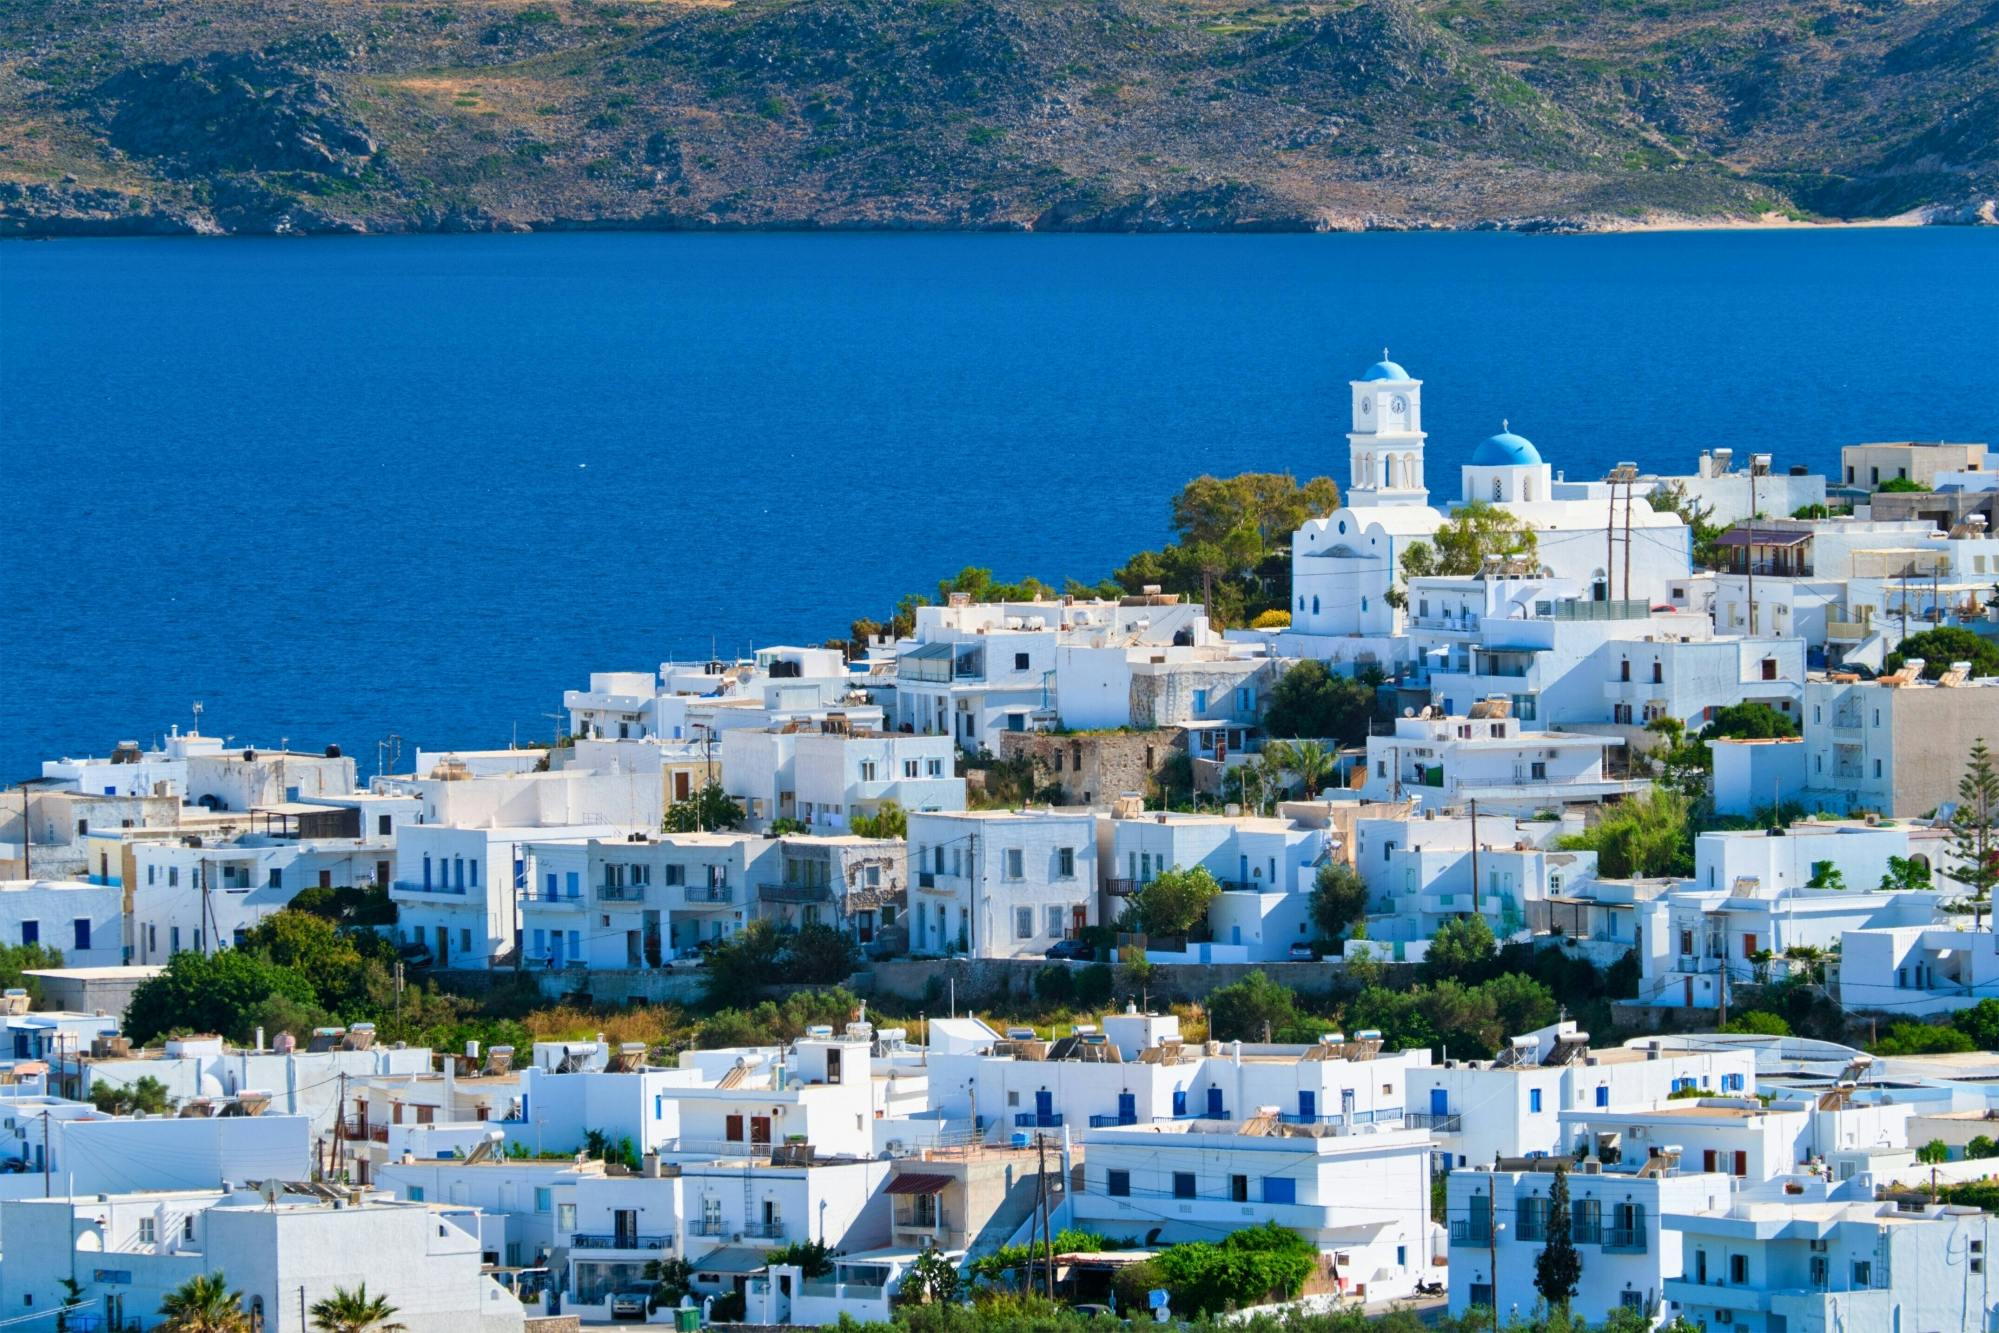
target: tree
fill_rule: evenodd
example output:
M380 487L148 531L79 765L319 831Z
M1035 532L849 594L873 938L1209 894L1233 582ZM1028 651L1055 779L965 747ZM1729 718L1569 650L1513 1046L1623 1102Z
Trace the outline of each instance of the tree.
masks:
M1363 743L1376 710L1376 687L1382 678L1374 671L1353 679L1333 674L1323 661L1304 659L1291 666L1272 688L1263 721L1267 734L1276 739L1305 738L1331 740L1344 746Z
M1718 708L1711 721L1701 732L1702 739L1710 741L1719 738L1752 739L1769 739L1794 737L1800 734L1797 725L1790 717L1761 702L1749 701Z
M1317 740L1276 740L1265 746L1265 758L1267 762L1297 778L1307 800L1315 798L1336 767L1336 757Z
M1894 477L1875 487L1876 493L1929 493L1930 488L1910 478L1904 477Z
M1582 1270L1582 1259L1572 1239L1569 1189L1566 1166L1557 1163L1550 1189L1544 1246L1535 1260L1535 1287L1552 1308L1566 1309L1578 1286Z
M30 969L60 968L64 963L60 952L38 943L0 946L0 987L24 989L29 993L31 1004L38 1004L42 998L40 979L26 974Z
M162 1297L158 1306L165 1327L175 1333L248 1333L250 1322L242 1307L242 1293L230 1289L222 1272L196 1275Z
M959 1277L956 1267L937 1250L928 1248L911 1264L898 1289L898 1300L903 1303L926 1304L946 1304L954 1301L958 1295Z
M1365 917L1369 896L1368 886L1357 870L1342 861L1335 860L1324 863L1316 873L1310 908L1314 921L1323 937L1330 940L1341 940L1354 923Z
M783 980L796 983L819 984L839 983L850 976L859 966L859 952L854 940L844 932L823 924L813 923L804 926L784 940L779 974Z
M861 814L850 817L849 832L858 837L878 839L901 839L907 836L907 811L895 800L887 800L882 802L873 815Z
M1751 1010L1738 1013L1719 1029L1722 1033L1771 1036L1792 1036L1790 1024L1780 1015L1759 1010Z
M1531 526L1508 510L1478 499L1458 506L1428 540L1412 542L1404 551L1401 563L1405 578L1440 576L1472 576L1480 573L1491 556L1532 560L1537 550L1537 538Z
M99 1082L90 1090L90 1101L96 1109L107 1114L125 1114L142 1113L150 1115L160 1115L171 1109L173 1102L164 1084L150 1075L143 1075L130 1085Z
M1211 1039L1265 1042L1297 1021L1295 997L1291 990L1273 981L1260 968L1236 982L1212 991L1208 998Z
M1993 1139L1984 1135L1976 1135L1966 1144L1965 1157L1971 1160L1985 1160L1999 1155L1999 1144L1995 1144Z
M1999 836L1995 836L1995 820L1999 820L1999 773L1982 735L1973 742L1965 773L1959 783L1957 808L1951 819L1953 861L1944 872L1970 890L1974 902L1982 909L1999 877Z
M351 1290L336 1285L333 1295L310 1305L311 1326L323 1333L404 1333L406 1325L392 1321L397 1310L381 1295L370 1296L364 1281Z
M691 832L707 830L734 830L740 826L744 818L743 808L716 783L710 782L692 797L668 806L661 828L667 832Z
M1698 568L1718 568L1721 562L1721 550L1717 541L1725 529L1712 521L1713 508L1690 496L1682 484L1676 482L1652 492L1647 498L1654 512L1673 512L1687 525L1691 538L1691 562Z
M1975 1043L1977 1050L1999 1051L1999 999L1984 998L1975 1005L1957 1011L1951 1015L1951 1025L1964 1033Z
M1908 661L1921 658L1924 662L1923 677L1937 680L1956 661L1970 661L1972 674L1978 677L1999 675L1999 645L1972 631L1952 626L1942 626L1909 635L1883 660L1887 672L1898 672Z
M643 1271L644 1277L655 1284L651 1299L654 1309L675 1307L692 1292L693 1264L683 1258L648 1261Z
M1194 1242L1166 1247L1150 1263L1157 1269L1161 1283L1169 1292L1172 1311L1183 1317L1295 1298L1317 1265L1317 1250L1298 1234L1272 1221L1232 1232L1218 1243Z
M805 1238L765 1252L768 1264L799 1267L806 1280L824 1277L832 1273L834 1250L823 1243Z
M1134 898L1130 909L1136 920L1137 928L1149 935L1184 936L1205 919L1209 907L1223 889L1206 868L1197 866L1191 869L1171 868L1145 884Z
M1598 875L1611 879L1639 877L1690 877L1694 872L1689 801L1685 794L1656 786L1646 794L1601 809L1594 823L1582 833L1561 838L1558 845L1567 850L1593 850L1598 854Z
M1915 1158L1921 1164L1934 1165L1946 1162L1949 1155L1948 1146L1942 1141L1934 1138L1915 1150Z
M778 965L783 946L776 930L768 920L758 919L751 921L711 952L705 969L704 992L709 1003L717 1008L752 1005L759 999L765 986L782 979L783 975Z
M1930 868L1920 859L1890 855L1878 888L1885 891L1912 890L1926 890L1932 887ZM1837 882L1822 886L1841 888L1845 887L1835 868L1828 877Z
M277 965L248 950L224 949L212 955L190 950L173 954L163 972L141 983L133 992L124 1027L134 1041L142 1044L176 1032L214 1032L238 1041L248 1038L254 1026L249 1015L274 995L306 1005L318 1004L312 983L292 968Z
M1831 891L1845 891L1846 886L1841 869L1836 863L1827 860L1814 864L1812 876L1808 879L1806 887Z
M1434 978L1458 977L1492 957L1496 948L1495 936L1482 914L1459 916L1445 923L1435 932L1423 961L1425 975Z
M1961 1053L1975 1049L1972 1038L1956 1028L1930 1025L1919 1022L1904 1021L1895 1023L1873 1044L1872 1051L1878 1055L1903 1056Z

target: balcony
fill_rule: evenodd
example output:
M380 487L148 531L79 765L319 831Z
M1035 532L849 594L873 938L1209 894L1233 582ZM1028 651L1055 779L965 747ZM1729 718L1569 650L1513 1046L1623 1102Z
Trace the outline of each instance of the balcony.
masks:
M1458 1114L1444 1114L1425 1112L1410 1112L1404 1114L1403 1119L1406 1127L1414 1129L1427 1129L1434 1133L1457 1133L1462 1131L1462 1117Z
M574 909L579 910L586 906L586 901L581 894L540 894L523 892L520 898L522 908L535 908L552 910L563 909Z
M757 899L762 902L803 904L824 903L831 901L832 893L830 886L781 883L765 883L757 887Z
M608 903L637 903L645 901L647 886L643 884L627 884L617 885L606 884L598 886L596 894L598 901Z
M1092 1114L1088 1120L1088 1128L1120 1127L1134 1125L1138 1122L1135 1116L1128 1118L1113 1114ZM1031 1115L1016 1118L1023 1119L1031 1121L1035 1118ZM1054 1117L1059 1120L1060 1116Z
M632 1251L663 1251L671 1248L672 1238L671 1234L616 1232L608 1233L581 1232L571 1235L570 1246L576 1249Z
M1490 1246L1493 1242L1493 1234L1488 1220L1483 1218L1452 1220L1450 1224L1450 1242L1454 1247L1459 1245Z
M1126 897L1138 894L1144 888L1144 881L1126 878L1114 878L1104 881L1104 889L1109 895Z
M1014 1121L1016 1128L1053 1128L1062 1127L1064 1123L1064 1114L1057 1112L1044 1114L1033 1112L1023 1112L1015 1114Z
M726 904L734 901L734 888L727 884L710 884L708 885L689 885L685 887L685 901L691 904Z
M756 1239L782 1241L788 1238L783 1221L758 1221L746 1224L741 1231L742 1236L748 1239Z
M466 896L468 890L463 886L453 886L441 883L433 884L411 881L394 881L391 886L393 893L432 895ZM232 887L225 883L224 888Z
M1602 1229L1602 1250L1607 1253L1641 1254L1649 1249L1647 1231L1641 1227L1622 1227L1610 1226Z

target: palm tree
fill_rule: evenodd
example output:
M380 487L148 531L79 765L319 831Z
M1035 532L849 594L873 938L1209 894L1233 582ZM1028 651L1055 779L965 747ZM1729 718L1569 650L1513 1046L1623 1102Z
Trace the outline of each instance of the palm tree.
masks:
M1283 766L1297 776L1303 787L1306 799L1313 799L1332 775L1336 765L1335 756L1318 740L1303 740L1289 743Z
M158 1305L166 1327L176 1333L248 1333L250 1323L241 1306L241 1292L230 1290L222 1271L207 1274L198 1274L163 1297Z
M312 1327L324 1333L404 1333L405 1326L391 1320L398 1311L382 1297L368 1295L365 1281L352 1290L335 1286L334 1295L314 1303L310 1308Z

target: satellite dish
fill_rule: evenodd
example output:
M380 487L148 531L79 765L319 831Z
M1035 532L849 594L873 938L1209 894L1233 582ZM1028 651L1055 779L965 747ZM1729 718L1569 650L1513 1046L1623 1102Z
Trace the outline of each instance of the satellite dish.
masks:
M260 1183L258 1190L259 1197L268 1205L274 1207L284 1194L282 1183L274 1179L268 1179Z

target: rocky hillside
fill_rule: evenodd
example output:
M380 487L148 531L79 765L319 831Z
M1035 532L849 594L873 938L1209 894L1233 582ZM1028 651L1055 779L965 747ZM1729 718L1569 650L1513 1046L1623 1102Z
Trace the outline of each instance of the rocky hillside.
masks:
M401 0L0 0L0 230L19 232L266 232L545 227L893 226L1135 230L1443 226L1597 227L1763 215L1988 219L1999 188L1999 0L1371 0L1230 7L1231 0Z

